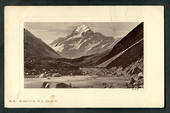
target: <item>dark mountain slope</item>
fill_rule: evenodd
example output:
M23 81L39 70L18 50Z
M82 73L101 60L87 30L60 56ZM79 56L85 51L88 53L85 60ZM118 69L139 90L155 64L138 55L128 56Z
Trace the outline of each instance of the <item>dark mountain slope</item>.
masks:
M113 57L119 53L123 51L135 43L142 39L143 39L143 23L140 24L129 33L114 46L111 52L107 55L103 57L96 63L97 65L102 63Z
M133 47L132 47L126 51L121 55L117 58L107 65L107 68L111 68L116 66L117 67L122 67L124 68L128 66L132 63L142 58L143 58L143 40L140 40L142 41L138 41L140 42L138 43Z
M28 30L24 29L24 58L26 59L32 57L38 57L40 58L45 57L60 58L61 56L52 49L46 44L42 41L36 37L31 33Z
M54 73L58 73L62 75L67 75L71 73L74 74L79 74L81 73L78 66L75 66L68 62L65 62L60 60L58 61L57 59L62 57L51 48L42 41L34 36L33 34L28 31L29 30L24 29L24 67L25 77L31 77L29 76L36 77L42 73L50 74Z

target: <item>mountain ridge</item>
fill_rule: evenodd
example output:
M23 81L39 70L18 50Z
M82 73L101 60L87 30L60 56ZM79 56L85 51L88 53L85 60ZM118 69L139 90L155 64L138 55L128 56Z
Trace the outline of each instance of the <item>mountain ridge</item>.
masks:
M140 24L136 27L123 38L113 47L109 54L100 59L97 63L97 64L101 64L101 63L106 61L119 53L123 51L135 43L142 39L143 39L143 23Z
M112 48L111 44L112 45L114 43L115 39L113 37L109 37L105 36L102 34L98 32L93 32L88 26L84 25L79 25L81 26L77 26L77 28L73 30L71 34L59 39L54 40L50 45L54 50L60 53L63 57L68 58L75 59L73 58L78 58L84 56L90 55L100 52L98 51L103 52L108 49Z
M142 54L143 55L143 23L141 23L130 32L124 37L114 42L114 43L111 48L103 52L97 53L98 54L93 54L88 56L77 58L82 60L78 63L74 63L77 65L86 66L90 66L105 67L110 68L111 65L113 65L113 63L111 64L109 64L115 60L121 60L118 58L124 56L128 57L129 55L131 56L129 53L129 51L133 51L135 52L131 55L140 54L138 55ZM141 47L140 49L138 46L139 44ZM73 59L73 61L76 61L76 59ZM123 61L124 59L120 59ZM142 57L144 57L143 56L139 56ZM137 49L138 51L135 50ZM127 58L125 59L126 60L127 60ZM125 54L127 55L124 55Z
M46 73L47 75L47 72L54 73L59 73L63 75L67 75L71 73L75 74L78 73L78 74L81 73L78 66L74 66L74 65L68 62L60 61L56 60L59 58L63 58L62 57L46 44L40 39L39 39L30 32L28 30L24 29L24 72L25 77L29 77L31 76L35 77L39 75L39 74Z
M61 56L55 51L51 48L45 43L40 39L35 36L30 32L28 30L24 29L24 56L25 58L33 56L38 57L50 57L57 58L61 58Z

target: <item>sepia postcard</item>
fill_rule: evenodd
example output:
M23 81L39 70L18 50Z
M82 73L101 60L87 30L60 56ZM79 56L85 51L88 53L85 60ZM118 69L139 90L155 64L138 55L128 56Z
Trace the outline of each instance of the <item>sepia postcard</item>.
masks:
M126 108L163 108L164 106L164 6L5 6L5 53L5 107L12 108Z

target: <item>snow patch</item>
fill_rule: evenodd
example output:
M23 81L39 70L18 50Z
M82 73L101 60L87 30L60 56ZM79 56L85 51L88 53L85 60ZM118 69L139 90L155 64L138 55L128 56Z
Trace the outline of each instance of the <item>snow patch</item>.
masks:
M72 40L78 38L82 37L80 36L82 35L79 34L75 35L71 37L69 37L66 41Z
M75 31L80 34L84 33L82 32L86 32L91 29L87 26L85 25L81 25L77 27Z
M90 50L101 43L101 41L100 41L96 43L89 43L86 48L87 48L86 52Z
M108 44L105 44L100 47L103 48Z
M78 50L81 46L81 45L87 41L86 39L82 41L82 39L77 42L73 44L69 44L74 47L72 48L70 49L77 49Z
M86 32L91 29L87 26L85 25L81 25L79 26L73 31L77 33L77 34L73 36L68 38L67 41L70 40L77 38L80 38L82 35L82 33Z
M55 47L53 47L55 51L62 52L64 48L64 44L60 44L62 45L58 45Z

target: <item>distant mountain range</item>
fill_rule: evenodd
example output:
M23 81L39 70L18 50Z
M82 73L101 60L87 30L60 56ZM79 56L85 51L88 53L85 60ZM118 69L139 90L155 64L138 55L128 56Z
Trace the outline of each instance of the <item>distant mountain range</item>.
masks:
M112 37L107 37L102 34L98 32L93 32L88 26L84 25L80 25L76 27L71 34L65 37L61 38L59 38L55 40L50 44L52 48L62 56L66 58L72 59L74 58L78 58L84 56L86 56L94 54L103 52L111 48L114 43L115 39Z
M92 54L88 56L84 56L79 58L71 59L62 58L59 60L63 60L71 63L75 65L77 65L81 67L83 66L84 67L105 67L110 68L116 66L125 67L138 60L142 58L143 58L143 23L141 23L124 37L121 39L115 41L113 45L112 43L112 48L110 48L104 51L105 52L101 52L94 54Z
M54 41L49 45L45 44L44 42L33 35L28 30L24 29L24 66L25 72L31 72L33 71L39 74L47 70L52 70L51 73L57 72L64 75L73 74L80 74L82 73L80 69L82 67L86 67L105 68L109 69L116 68L120 67L126 69L127 67L128 72L134 71L139 66L140 69L137 69L136 73L143 71L143 23L141 23L130 32L124 37L116 40L112 37L106 37L100 33L96 33L91 30L88 26L84 25L79 26L69 35L63 38L59 38L59 39ZM48 47L51 46L52 48Z

